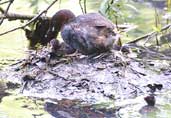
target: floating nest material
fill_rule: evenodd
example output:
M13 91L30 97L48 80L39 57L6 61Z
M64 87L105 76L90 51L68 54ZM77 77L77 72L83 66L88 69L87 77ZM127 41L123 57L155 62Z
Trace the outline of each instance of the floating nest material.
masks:
M148 61L138 60L132 59L126 55L124 55L119 51L113 51L109 53L105 53L94 57L84 56L80 54L70 55L61 56L56 54L54 55L49 52L48 48L44 48L38 51L34 51L29 54L28 58L10 66L10 68L4 70L1 74L1 78L5 78L11 81L19 83L22 85L20 92L27 96L31 96L43 98L48 98L60 100L63 99L78 99L85 102L92 103L96 103L113 100L117 101L118 100L132 98L148 93L148 89L147 85L156 83L158 84L162 84L165 89L169 89L171 86L170 77L171 79L170 68L169 63L165 64L161 62L154 61Z

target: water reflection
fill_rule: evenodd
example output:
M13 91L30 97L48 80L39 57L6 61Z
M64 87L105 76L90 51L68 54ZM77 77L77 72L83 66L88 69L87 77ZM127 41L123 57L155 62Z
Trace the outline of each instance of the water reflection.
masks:
M90 105L85 105L81 104L78 100L72 100L64 99L60 101L57 101L57 103L47 102L45 104L45 110L49 113L56 118L114 118L116 117L115 112L116 114L116 110L114 109L98 108L94 107L96 106Z
M145 98L142 96L140 96L134 99L133 98L133 103L132 103L125 105L124 106L119 112L119 113L121 117L122 118L126 118L124 117L129 118L170 118L171 114L171 92L165 91L160 92L162 93L157 93L156 98L156 103L153 107L153 105L146 105L145 101L143 99Z
M143 106L140 110L141 111L139 111L142 116L141 118L157 118L157 117L160 112L160 111L157 107L153 106L145 105L147 106Z

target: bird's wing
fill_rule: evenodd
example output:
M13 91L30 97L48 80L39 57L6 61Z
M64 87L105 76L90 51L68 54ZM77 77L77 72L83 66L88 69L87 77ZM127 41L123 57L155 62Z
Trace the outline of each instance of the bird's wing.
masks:
M105 27L109 28L114 29L115 27L112 22L100 14L98 13L88 13L90 14L80 15L76 18L75 22L80 23L80 25L85 25L94 26L98 27L96 26L101 27Z

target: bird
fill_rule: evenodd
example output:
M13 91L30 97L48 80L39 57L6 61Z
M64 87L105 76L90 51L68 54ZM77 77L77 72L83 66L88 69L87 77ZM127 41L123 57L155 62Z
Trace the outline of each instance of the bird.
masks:
M114 31L115 27L112 22L103 16L99 13L89 13L77 16L77 18L70 10L64 9L63 10L59 10L52 18L51 22L50 23L49 29L47 33L47 38L53 39L57 36L60 31L63 40L66 44L68 46L73 50L77 51L85 55L88 55L96 53L100 53L104 52L109 51L113 48L114 44L119 39L119 35Z
M154 95L148 95L150 96L146 96L144 99L146 102L148 106L154 106L156 101L156 100Z
M61 55L74 53L75 49L74 51L73 48L69 47L66 43L62 42L61 44L57 39L51 39L50 43L49 41L50 46L50 50L51 54L55 56L56 54L56 56L59 55L57 56Z

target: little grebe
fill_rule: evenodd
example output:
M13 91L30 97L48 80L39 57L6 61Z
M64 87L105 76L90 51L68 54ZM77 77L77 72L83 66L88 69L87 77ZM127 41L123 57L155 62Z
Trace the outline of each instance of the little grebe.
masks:
M107 51L113 48L114 43L117 39L118 41L118 35L113 31L115 27L114 26L111 22L100 14L98 13L90 13L82 15L80 15L76 17L75 16L70 10L61 10L57 12L52 18L49 29L47 35L48 38L52 39L56 37L61 30L61 35L65 43L69 46L75 50L77 50L81 53L86 55L95 53L99 53Z

